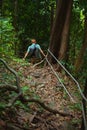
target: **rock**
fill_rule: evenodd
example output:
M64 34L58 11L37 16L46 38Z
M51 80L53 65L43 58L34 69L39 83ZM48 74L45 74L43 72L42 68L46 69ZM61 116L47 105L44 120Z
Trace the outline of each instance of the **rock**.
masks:
M40 78L41 74L36 72L36 73L31 74L36 78Z

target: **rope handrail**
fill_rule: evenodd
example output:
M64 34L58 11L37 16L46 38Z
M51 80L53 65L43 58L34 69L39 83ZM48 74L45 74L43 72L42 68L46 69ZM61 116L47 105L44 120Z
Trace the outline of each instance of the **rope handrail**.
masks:
M75 101L68 91L67 90L65 86L62 82L60 78L53 68L51 64L50 63L47 58L45 58L47 62L51 68L54 74L61 84L70 98L74 103Z
M87 125L86 118L84 110L83 103L81 104L82 106L82 110L83 118L84 122L85 130L87 130Z
M65 71L66 73L67 71L67 73L73 80L77 85L78 88L81 95L83 99L87 102L87 99L84 95L81 89L79 84L76 80L69 72L61 63L53 54L48 48L48 51L51 55L57 62ZM82 113L84 122L85 130L87 130L87 125L86 118L83 106L83 103L81 101L82 109ZM46 57L46 59L47 59L47 58Z
M73 80L77 85L78 88L81 95L86 102L87 102L87 99L84 95L81 89L79 84L76 80L69 72L61 63L53 54L48 48L48 51L53 57L57 62L65 71L66 73L67 71L67 73Z

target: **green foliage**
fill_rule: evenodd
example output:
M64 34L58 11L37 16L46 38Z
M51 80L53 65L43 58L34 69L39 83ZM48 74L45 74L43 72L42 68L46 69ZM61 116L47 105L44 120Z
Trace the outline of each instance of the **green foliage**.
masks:
M78 56L79 52L81 49L83 43L84 37L84 27L85 29L84 23L86 22L84 22L86 14L85 11L87 12L87 8L86 10L87 4L86 5L87 1L85 0L84 1L84 2L80 0L81 1L75 0L74 1L72 13L71 23L70 34L69 50L67 53L69 57L68 58L68 63L67 61L66 65L70 71L70 73L71 71L73 75L76 76L77 74L75 74L73 73L75 69L74 67L76 59ZM83 69L81 68L82 69L80 73L79 71L78 73L78 78L80 79L79 77L82 77L82 75L85 75L85 71L82 71ZM87 67L87 63L85 63L86 65ZM84 66L82 67L84 68ZM84 70L86 70L85 68ZM83 58L84 60L84 57Z
M77 103L73 105L70 105L70 107L73 111L74 110L82 111L82 108L81 103Z
M64 89L63 94L63 98L66 100L68 97L68 95Z
M50 13L48 6L48 2L44 1L43 2L39 1L28 1L26 5L25 4L23 0L20 4L19 2L19 7L20 9L18 13L19 14L18 21L18 30L20 30L21 31L20 36L22 41L25 41L26 39L35 37L38 40L44 39L44 40L48 39L49 31L50 31L49 28L50 21L49 17ZM26 23L25 21L26 18Z
M20 64L20 66L30 66L29 62L25 61L22 59L15 57L13 59L14 62Z
M0 103L0 110L2 110L5 109L6 105L5 103ZM0 111L0 112L2 112Z
M84 28L84 24L85 20L84 22L85 19L84 10L81 10L80 13L80 19L83 30Z
M72 120L72 124L81 124L81 119L79 118L77 119L73 118Z
M87 0L80 0L80 8L85 11L83 12L87 14Z
M31 90L31 88L29 86L24 86L22 87L22 91L24 96L29 99L29 98L40 99L39 96L35 94L35 92ZM24 110L29 111L29 105L32 105L33 102L29 102L28 104L22 104L21 101L18 100L15 102L15 105L16 107L23 108ZM30 104L28 105L28 104Z
M11 19L9 18L3 18L3 16L0 20L0 28L1 26L0 31L1 42L0 45L1 43L0 48L0 52L2 56L8 56L13 55L14 51L14 43L16 39L15 38L15 32L11 22Z
M38 43L41 43L42 48L48 48L49 43L50 29L50 22L51 10L51 6L53 3L55 8L56 7L56 3L55 0L42 0L44 1L36 0L29 1L19 0L17 2L15 6L15 1L12 2L10 1L5 0L3 3L3 7L2 9L3 15L7 16L7 17L11 16L12 17L12 21L10 21L14 24L15 22L14 28L16 25L16 36L18 37L19 43L17 45L17 50L16 50L18 55L24 55L24 52L27 48L29 44L29 39L32 38L36 38Z
M85 85L85 81L87 78L87 50L86 48L86 52L85 52L83 65L78 75L79 75L79 80L81 83L82 85L83 83L83 87Z
M29 107L25 104L22 104L21 101L17 100L14 105L16 108L21 108L27 111L29 111Z
M15 41L19 42L18 43L16 47L17 49L17 54L21 57L23 57L25 52L27 48L30 43L30 39L32 38L36 38L38 43L41 44L42 49L45 49L47 52L47 49L49 45L50 30L51 18L51 6L54 5L54 15L55 17L56 7L56 1L54 0L42 0L44 1L38 0L29 0L31 1L18 0L16 5L15 6L15 1L9 1L5 0L3 3L2 10L2 16L6 16L5 18L3 17L0 20L0 25L2 29L0 30L1 34L1 41L0 54L4 56L10 56L14 54L15 45ZM87 0L74 0L73 2L73 6L71 22L70 35L69 49L67 53L68 55L68 59L67 63L63 63L69 68L72 73L73 73L75 60L81 48L83 42L84 32L84 18L86 14L87 10ZM21 61L17 61L19 62L23 65L25 66L27 63L24 62L24 65ZM15 33L14 28L16 26L15 30L17 31ZM15 34L18 38L17 40L15 36ZM16 8L16 13L15 11ZM15 19L16 16L16 21Z
M83 40L84 32L83 34L84 28L84 24L83 20L84 16L81 9L77 6L78 7L74 7L73 9L72 16L71 28L70 33L70 48L68 54L69 52L69 60L72 65L73 65L74 62L77 56L82 44Z
M32 89L28 86L24 86L23 85L22 90L25 96L29 96L31 98L40 99L40 97L34 92L36 91L30 90Z
M22 89L23 93L27 93L27 90L29 92L30 91L30 87L27 86L23 86Z
M49 42L50 30L51 12L51 5L54 5L54 10L56 10L56 1L54 0L44 0L42 1L38 0L26 1L26 2L23 0L18 0L17 6L15 6L15 0L13 3L10 1L5 0L3 3L2 14L8 17L10 16L13 19L10 19L9 23L11 29L12 24L10 24L15 22L17 30L16 29L16 34L19 39L20 43L17 46L17 52L21 57L21 54L24 55L24 52L27 48L29 44L29 39L32 38L36 38L38 43L41 43L42 48L48 48ZM70 40L69 58L70 64L74 65L73 64L75 59L78 54L80 48L82 43L83 34L84 22L84 10L86 13L87 3L86 5L87 1L86 0L78 2L80 1L78 0L74 0L73 7L73 12L71 21L71 30L70 35L71 33ZM7 33L5 40L7 41L9 40L8 46L7 44L5 45L6 44L1 45L5 47L1 47L5 49L6 45L9 47L7 48L6 52L10 53L9 49L8 48L12 48L12 47L14 48L14 40L12 39L16 38L12 35L13 34L13 30L11 36L12 37L7 36ZM14 20L16 15L16 23ZM14 9L18 10L15 13ZM0 51L3 52L4 50L4 49ZM14 49L10 49L13 50L14 52ZM8 34L10 35L9 32ZM7 25L6 26L7 28Z

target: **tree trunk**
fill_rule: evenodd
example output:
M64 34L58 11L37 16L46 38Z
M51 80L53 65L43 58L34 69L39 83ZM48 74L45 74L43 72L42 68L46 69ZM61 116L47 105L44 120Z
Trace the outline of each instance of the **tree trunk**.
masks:
M61 47L60 45L59 57L57 57L61 60L65 58L68 46L69 39L69 35L70 23L71 14L72 8L72 0L69 2L69 3L67 11L67 13L65 21L63 30L62 34Z
M83 59L85 58L83 58L87 48L87 17L86 15L85 22L85 28L84 35L85 33L84 37L83 44L81 49L76 60L75 65L75 71L76 73L80 71L78 70L80 70L83 63Z
M70 22L67 20L70 20L70 15L71 13L70 14L71 11L72 0L65 0L67 1L62 0L60 1L58 1L57 4L57 11L55 21L53 26L51 35L50 39L50 43L49 48L52 53L53 53L56 58L58 58L60 54L59 55L60 49L61 47L62 49L61 42L63 45L63 43L66 39L66 43L67 42L68 36L69 24L68 27L65 27L65 25L66 25ZM48 58L51 63L55 63L55 61L51 55L49 54L48 53ZM64 35L64 39L63 36L63 34ZM69 10L70 12L68 12ZM66 36L67 38L65 38ZM63 38L63 41L62 39Z

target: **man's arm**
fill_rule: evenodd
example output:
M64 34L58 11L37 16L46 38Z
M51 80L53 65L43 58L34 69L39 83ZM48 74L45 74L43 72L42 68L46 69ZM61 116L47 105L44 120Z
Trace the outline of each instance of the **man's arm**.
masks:
M45 55L41 48L40 47L40 51L45 58Z
M25 54L23 59L24 61L30 51L30 46L29 46L26 53Z
M28 50L25 54L24 58L22 59L25 60L26 56L27 58L28 52Z

